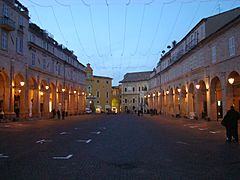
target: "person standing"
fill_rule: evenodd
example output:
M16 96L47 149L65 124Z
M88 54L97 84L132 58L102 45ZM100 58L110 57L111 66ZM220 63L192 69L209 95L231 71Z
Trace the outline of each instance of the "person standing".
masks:
M57 112L58 120L60 120L60 110L58 108Z
M239 112L235 111L234 107L232 105L224 117L224 119L222 121L222 125L224 125L226 129L227 142L231 142L233 136L234 139L234 142L237 142L237 144L239 140L238 137L238 120L240 119L240 115Z

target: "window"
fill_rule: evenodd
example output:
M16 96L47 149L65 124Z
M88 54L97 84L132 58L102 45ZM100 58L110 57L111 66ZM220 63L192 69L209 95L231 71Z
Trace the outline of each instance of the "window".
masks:
M35 43L36 39L36 36L33 34L32 33L30 37L32 42Z
M135 92L135 87L133 87L133 92Z
M58 75L60 75L61 71L61 64L59 64L58 67Z
M21 53L22 55L23 51L23 37L17 37L16 40L16 49L17 53Z
M127 92L127 88L125 88L125 92Z
M42 44L43 42L42 47L47 50L47 42L43 41Z
M109 102L107 99L106 103L108 104Z
M135 98L133 98L133 103L135 103Z
M234 37L230 37L232 38L229 38L229 56L234 56L235 54L235 41Z
M141 91L141 87L139 87L139 91Z
M97 105L98 104L101 102L97 101Z
M127 99L125 99L125 103L127 103Z
M212 49L212 63L216 63L216 46L213 46Z
M19 26L23 26L23 17L22 16L18 16L18 24Z
M108 81L105 82L108 84Z
M46 59L43 59L43 68L45 71L46 67Z
M99 83L99 80L97 80L97 83Z
M97 92L97 96L99 99L100 95L99 91L97 91Z
M36 62L36 57L35 53L32 53L32 65L35 66Z
M107 91L106 95L107 99L109 97L109 93Z
M9 17L9 13L8 6L4 4L3 5L3 16L8 17Z
M8 47L8 36L7 32L2 30L1 37L1 48L6 50Z

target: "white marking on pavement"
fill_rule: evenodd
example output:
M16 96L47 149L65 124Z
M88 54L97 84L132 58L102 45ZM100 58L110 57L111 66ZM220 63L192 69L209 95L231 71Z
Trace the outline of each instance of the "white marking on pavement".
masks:
M68 160L69 159L74 155L70 154L68 156L64 157L53 157L53 159L58 160Z
M41 144L49 142L52 142L52 140L47 140L44 139L36 141L36 143L40 143Z
M191 128L197 128L199 126L188 126Z
M98 135L102 132L98 131L96 132L90 132L93 134L98 134Z
M0 158L8 158L10 156L6 156L2 154L0 154Z
M89 139L87 140L77 140L77 142L83 142L87 144L91 142L93 140Z
M209 129L207 128L199 128L200 131L203 131Z
M61 132L60 135L62 135L71 134L69 132Z
M7 128L12 126L8 125L5 125L6 126L3 126Z
M196 124L186 124L183 126L191 126Z
M216 134L222 132L220 131L209 131L209 133Z
M188 143L180 141L175 142L178 144L190 145Z

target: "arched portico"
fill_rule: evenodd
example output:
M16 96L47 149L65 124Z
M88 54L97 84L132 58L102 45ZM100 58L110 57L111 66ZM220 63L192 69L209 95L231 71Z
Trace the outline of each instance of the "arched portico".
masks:
M196 86L196 93L197 97L196 101L197 105L197 109L196 111L199 117L204 118L206 118L208 116L207 107L207 91L205 82L202 79Z
M3 111L5 113L10 111L8 104L11 103L8 97L10 97L10 88L9 84L10 86L9 78L5 72L6 71L1 70L0 73L0 112Z
M228 75L227 83L226 88L227 86L227 99L226 97L227 102L226 103L228 109L232 104L236 110L240 112L240 75L235 70Z
M23 76L21 73L19 73L14 76L14 87L13 85L14 93L14 99L13 97L14 103L14 111L16 115L17 118L21 117L25 117L27 112L25 112L26 110L25 103L25 89L27 88L24 88L25 84Z
M31 77L28 81L28 96L29 112L29 117L37 117L38 115L39 110L38 107L38 101L39 103L38 99L39 95L38 94L38 85L36 79L33 77Z
M219 120L219 119L223 118L223 110L222 93L222 86L219 78L216 75L211 81L211 92L212 92L210 96L211 102L211 119L215 120Z

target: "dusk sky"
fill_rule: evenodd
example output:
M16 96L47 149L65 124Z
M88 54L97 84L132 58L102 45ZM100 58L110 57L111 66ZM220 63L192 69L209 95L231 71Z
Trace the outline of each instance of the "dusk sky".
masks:
M240 6L240 0L20 0L21 3L28 8L30 12L31 22L35 23L43 29L47 30L58 42L74 52L82 64L90 63L94 71L95 75L113 77L113 85L118 85L118 82L123 79L124 74L128 72L150 71L155 67L161 55L162 50L167 50L167 46L171 44L173 40L179 41L203 18L217 14Z

